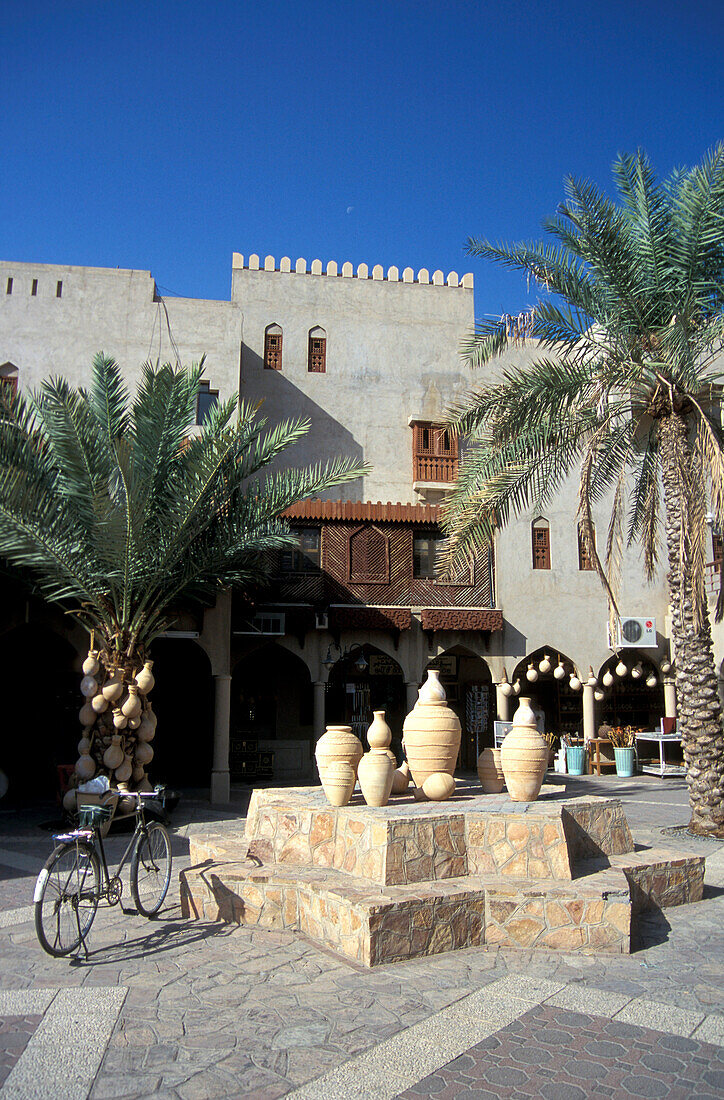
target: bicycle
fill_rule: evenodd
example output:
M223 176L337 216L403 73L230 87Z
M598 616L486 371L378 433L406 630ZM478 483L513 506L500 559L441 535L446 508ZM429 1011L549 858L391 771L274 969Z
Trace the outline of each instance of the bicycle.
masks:
M150 919L156 915L164 902L170 883L172 863L170 840L167 829L158 821L146 822L143 805L143 797L159 798L164 791L158 787L154 792L124 792L124 797L136 797L136 824L134 833L114 874L110 874L103 844L102 827L111 818L111 808L106 805L79 805L79 828L54 836L57 845L39 873L34 892L35 926L39 942L45 951L55 957L68 956L82 945L88 958L87 938L100 901L105 898L111 907L120 903L123 889L120 873L130 857L130 891L138 913Z

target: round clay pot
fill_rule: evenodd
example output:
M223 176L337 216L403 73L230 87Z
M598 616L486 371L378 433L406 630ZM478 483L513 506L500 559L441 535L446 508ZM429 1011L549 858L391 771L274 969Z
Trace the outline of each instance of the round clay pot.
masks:
M408 789L410 780L410 771L409 766L405 760L401 766L393 772L393 776L392 789L391 793L398 794L404 793Z
M147 713L144 713L137 730L137 737L139 741L150 742L154 738L156 730L154 724L149 719Z
M141 717L137 715L128 719L128 729L132 730L136 730L140 727L141 721Z
M83 736L78 743L77 748L79 756L86 755L90 754L91 743L89 737Z
M485 748L479 755L477 763L477 771L482 788L485 793L499 793L503 790L504 782L504 775L502 770L500 749L494 748Z
M359 739L351 733L351 726L343 726L326 726L326 732L319 738L315 751L315 756L321 781L325 770L333 761L343 761L351 765L356 776L358 764L363 754L363 746Z
M64 795L62 801L63 808L69 813L75 812L76 808L76 789L69 789Z
M82 726L91 726L95 722L96 714L89 700L86 700L79 712L79 720Z
M105 767L112 771L121 765L124 759L124 753L121 744L121 735L117 734L112 737L111 744L104 753L103 760Z
M372 751L363 755L358 765L357 774L361 790L366 803L371 806L378 807L385 806L389 801L395 769L393 764L388 755L383 751Z
M121 707L122 712L127 718L131 718L141 714L142 702L140 698L137 686L131 683L128 689L128 697L123 703Z
M429 800L436 801L446 800L452 797L455 791L455 781L453 777L446 772L437 772L428 776L422 785L422 789L425 795Z
M145 708L142 717L148 721L153 729L156 730L158 718L153 711L150 703L146 702Z
M147 743L141 742L136 746L134 762L141 765L146 766L150 763L154 755L154 749Z
M133 768L132 759L130 755L126 754L122 762L115 770L115 777L116 781L121 781L126 782L131 779Z
M153 788L147 776L144 775L144 778L136 785L136 790L143 793L149 793L153 791ZM135 805L135 799L134 801L134 807Z
M340 807L348 804L352 795L355 783L355 770L348 761L337 759L325 764L322 779L322 785L328 801L334 806Z
M442 694L441 699L433 686L427 691L429 680L420 690L418 702L406 718L403 725L404 742L407 758L414 783L420 789L428 776L436 772L446 772L453 776L460 746L461 728L459 720L453 711L447 706L442 685L437 684ZM430 701L424 701L432 696L436 697ZM434 669L427 676L433 675Z
M113 708L113 724L116 729L124 729L127 725L128 720L123 714L121 708Z
M134 783L140 782L143 778L145 774L145 770L142 764L134 764L132 769L132 773L131 777Z
M123 691L123 682L121 670L115 669L111 673L102 688L102 693L108 702L114 702L120 697Z
M428 799L422 787L413 787L413 796L415 801L423 802L428 801Z
M96 680L93 676L87 675L82 678L80 686L81 694L87 698L93 697L96 693L98 689L98 684Z
M82 665L82 670L85 676L95 676L99 669L98 654L98 650L89 650L88 654Z
M96 771L96 765L91 756L87 754L83 754L79 758L75 766L75 771L81 780L86 780L92 778Z
M101 691L91 699L91 706L95 714L102 714L108 709L109 703Z
M530 698L521 697L520 705L513 718L512 728L504 740L500 750L502 767L508 792L512 801L527 802L535 801L539 793L548 763L549 749L545 741L537 731L535 715L530 706Z
M148 694L152 689L155 683L155 679L152 673L153 661L150 660L145 662L143 669L139 673L136 677L136 684L139 692L143 695Z
M373 712L373 721L367 731L367 739L370 749L387 749L390 744L392 735L391 730L385 720L385 710L378 710Z

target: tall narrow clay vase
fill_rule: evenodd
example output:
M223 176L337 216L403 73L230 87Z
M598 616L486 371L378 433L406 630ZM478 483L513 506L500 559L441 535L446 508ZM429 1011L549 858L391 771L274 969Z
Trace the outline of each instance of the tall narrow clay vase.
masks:
M380 807L387 805L390 796L395 770L394 764L384 750L373 750L362 756L358 766L357 773L360 786L364 799L369 806Z
M373 712L373 721L367 731L367 740L371 750L380 749L388 749L390 744L392 735L391 730L385 719L385 710L377 710Z
M503 790L504 782L504 775L501 764L500 748L485 748L479 755L477 763L477 771L482 788L485 793L499 793Z
M437 671L431 670L419 693L418 701L403 723L403 738L408 763L416 787L421 788L428 776L434 773L444 772L450 775L454 774L461 738L461 728L459 720L455 714L447 705L444 689L439 680Z
M531 802L537 799L547 767L549 751L546 743L537 730L535 714L531 708L529 698L521 696L519 707L513 718L512 728L501 745L501 762L507 788L512 801Z
M324 771L329 764L336 761L343 761L350 764L356 777L359 762L363 754L363 746L359 739L352 734L350 726L327 726L325 734L318 740L315 753L320 780L324 781Z

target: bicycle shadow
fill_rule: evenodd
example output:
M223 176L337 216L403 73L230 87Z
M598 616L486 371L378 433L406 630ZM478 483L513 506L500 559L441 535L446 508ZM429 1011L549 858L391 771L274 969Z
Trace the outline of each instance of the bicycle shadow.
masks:
M181 916L179 904L161 912L151 923L143 918L145 927L151 926L151 930L138 935L124 938L122 942L88 949L88 957L77 956L71 959L71 965L75 967L113 965L135 959L146 958L172 951L187 948L211 938L227 937L237 930L236 926L215 922L196 921L192 924ZM129 910L127 915L138 915L135 910Z

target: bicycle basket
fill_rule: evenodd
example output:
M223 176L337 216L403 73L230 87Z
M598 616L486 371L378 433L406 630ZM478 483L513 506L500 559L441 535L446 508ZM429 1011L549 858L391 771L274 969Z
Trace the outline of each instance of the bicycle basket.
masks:
M84 828L91 828L99 826L110 820L112 811L111 806L99 805L80 805L78 812L79 827Z

